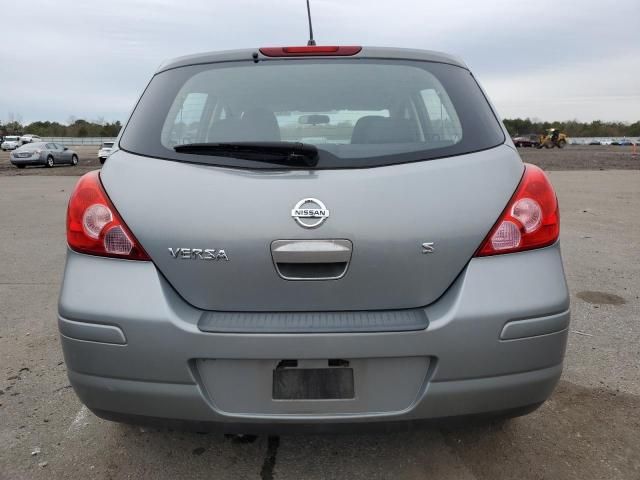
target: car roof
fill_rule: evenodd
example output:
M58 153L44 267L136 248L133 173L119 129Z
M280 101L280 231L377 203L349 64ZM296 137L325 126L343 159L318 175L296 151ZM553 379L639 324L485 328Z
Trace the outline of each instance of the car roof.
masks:
M304 58L319 58L317 57L268 57L264 55L257 49L245 49L207 52L174 58L162 63L156 73L171 69L190 65L246 60L253 60L253 54L257 53L260 60L286 60ZM468 69L465 63L457 57L444 53L435 51L415 49L382 47L362 47L361 51L352 57L329 57L333 58L363 58L397 59L427 61L450 64Z

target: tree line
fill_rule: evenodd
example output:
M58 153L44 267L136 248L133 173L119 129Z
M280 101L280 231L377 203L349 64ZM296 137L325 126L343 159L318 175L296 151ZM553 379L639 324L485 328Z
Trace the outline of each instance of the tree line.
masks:
M595 121L588 123L574 120L570 121L543 122L526 118L525 119L518 118L514 119L503 119L505 126L511 135L534 133L539 134L550 128L557 128L571 137L636 137L640 136L640 121L633 123Z
M589 123L576 121L559 121L551 122L517 118L515 119L504 119L504 124L511 135L534 133L541 133L550 128L557 128L571 137L640 137L640 120L634 123L594 121ZM116 137L122 126L120 121L110 122L99 121L95 122L82 119L74 120L65 125L57 122L39 121L24 125L17 121L8 122L4 124L0 123L0 135L34 134L43 137Z
M4 124L0 123L0 135L14 135L31 134L38 135L42 137L116 137L122 126L120 121L111 122L94 122L81 119L77 119L67 125L56 122L42 121L38 121L24 125L16 121L8 122Z

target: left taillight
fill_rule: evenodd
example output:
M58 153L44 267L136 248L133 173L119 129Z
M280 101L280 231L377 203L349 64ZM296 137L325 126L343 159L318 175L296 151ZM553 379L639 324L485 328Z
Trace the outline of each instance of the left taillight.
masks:
M70 198L67 211L67 241L70 248L75 251L86 254L132 260L150 260L148 255L126 225L109 199L101 183L98 171L92 171L81 177L76 186Z

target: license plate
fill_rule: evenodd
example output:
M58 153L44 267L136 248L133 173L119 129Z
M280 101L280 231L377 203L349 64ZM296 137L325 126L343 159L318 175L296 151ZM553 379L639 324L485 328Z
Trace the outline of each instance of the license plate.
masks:
M353 368L279 368L273 371L273 383L272 396L274 400L316 400L339 399L351 399L355 398Z

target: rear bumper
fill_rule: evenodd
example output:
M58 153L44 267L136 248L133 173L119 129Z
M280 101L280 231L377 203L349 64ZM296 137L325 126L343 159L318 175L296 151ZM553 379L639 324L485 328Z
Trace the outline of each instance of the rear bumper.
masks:
M70 380L81 401L94 411L129 417L173 419L219 425L226 431L246 431L256 425L276 429L289 425L325 425L422 420L511 410L541 403L550 395L561 374L569 321L569 301L558 244L548 248L516 254L473 259L444 296L424 310L430 322L425 330L359 333L277 334L251 333L204 333L197 326L203 313L184 302L150 263L112 260L69 252L59 306L59 328ZM355 376L364 378L360 394L350 401L272 401L268 374L282 358L313 362L328 359L347 359L354 365Z
M45 161L40 158L11 158L10 161L13 165L45 165L46 163Z
M355 430L373 424L386 425L395 423L432 421L462 417L486 417L525 413L535 409L551 395L561 375L562 364L544 369L498 377L442 382L430 382L425 391L410 410L393 414L339 415L272 416L250 415L228 415L218 412L204 397L202 390L196 385L174 384L114 379L87 375L69 371L69 378L80 400L99 416L108 419L130 423L153 424L191 428L199 430L219 430L228 433L242 433Z

